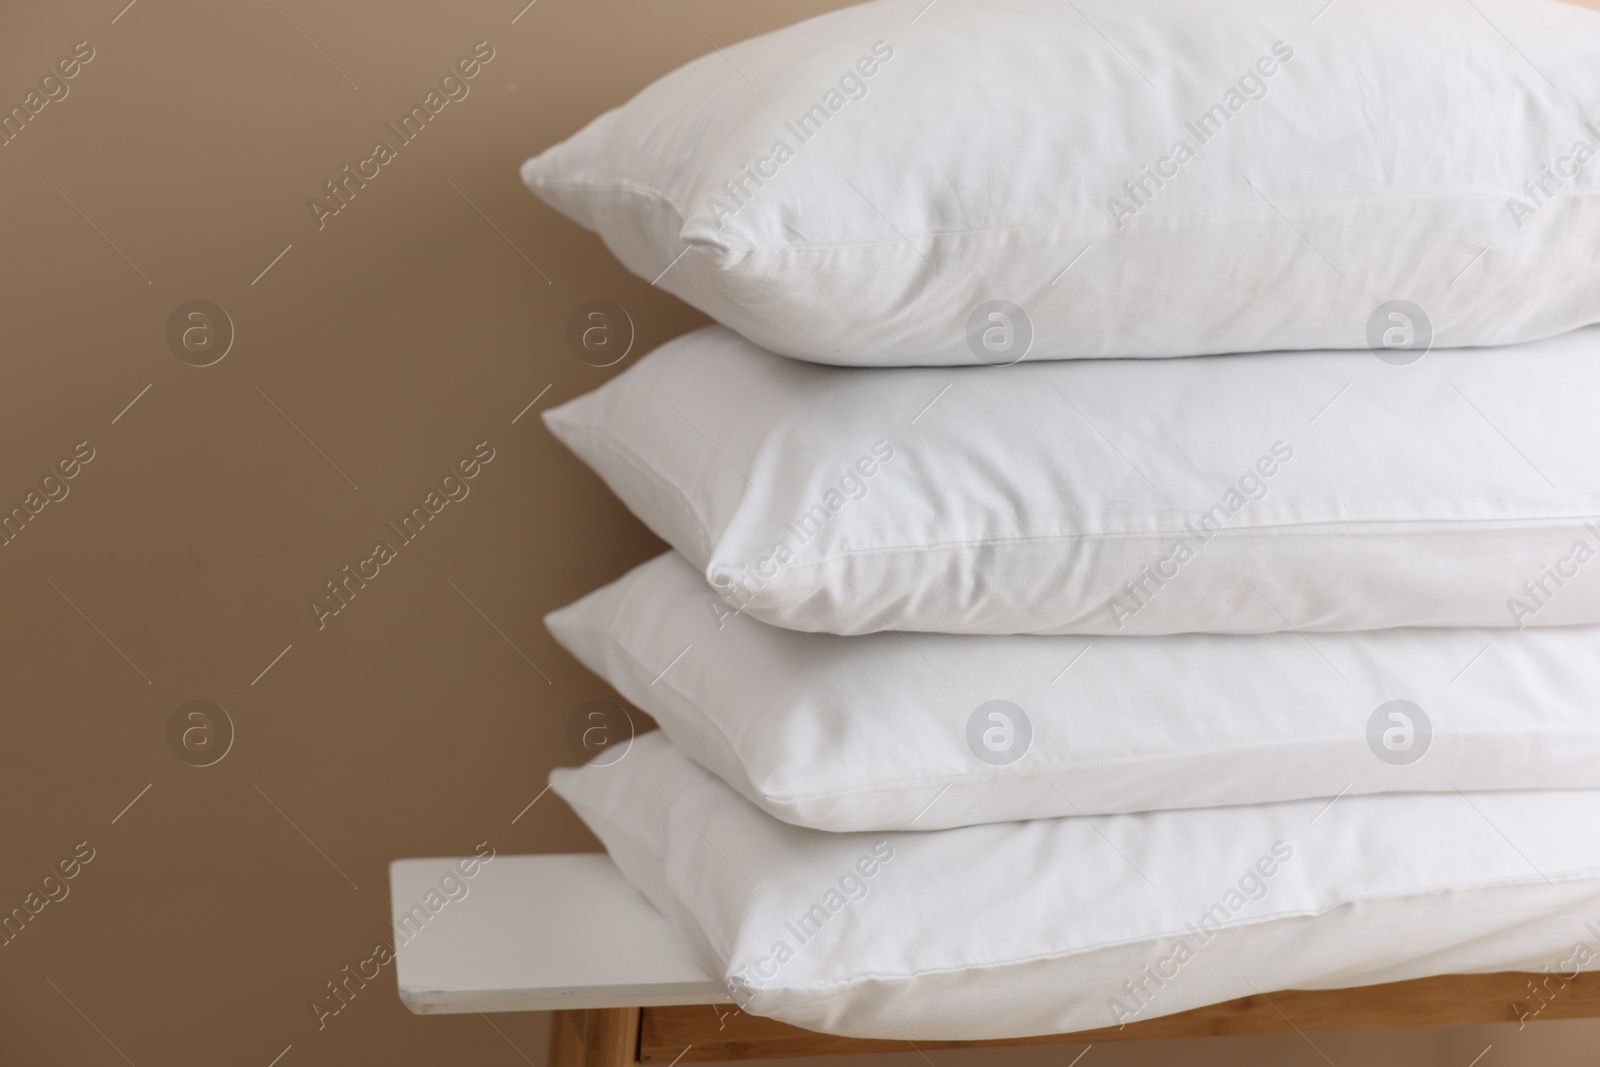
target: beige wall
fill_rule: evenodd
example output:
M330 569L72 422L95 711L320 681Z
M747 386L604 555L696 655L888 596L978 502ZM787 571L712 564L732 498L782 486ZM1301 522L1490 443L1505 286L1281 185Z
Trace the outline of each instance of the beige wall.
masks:
M0 746L0 911L8 911L82 841L94 856L0 954L0 1064L253 1064L342 1064L544 1063L542 1017L414 1018L397 1003L390 968L320 1030L310 1000L387 935L386 863L395 857L465 853L484 840L503 853L593 849L593 841L558 800L546 798L513 825L553 765L575 762L563 738L570 712L608 690L553 646L539 617L658 551L660 545L543 431L536 412L607 380L565 349L564 324L577 304L602 297L625 307L637 325L636 354L701 322L699 315L623 271L593 238L535 201L517 182L517 163L673 67L708 50L834 5L826 0L540 1L516 17L522 1L318 5L304 0L103 0L69 4L17 1L0 9L0 103L15 104L80 40L94 55L0 154L4 358L0 365L0 505L21 504L81 441L85 462L0 554L4 742ZM1466 1063L1492 1039L1491 1063L1575 1063L1596 1029L1557 1024L1536 1030L1318 1037L1335 1062ZM462 56L483 40L495 53L469 88L321 229L306 205ZM321 629L307 604L484 440L495 456L420 536ZM1304 1040L1289 1038L1097 1048L1084 1063L1322 1062ZM198 297L220 304L235 326L231 351L207 368L180 361L164 337L173 309ZM174 709L196 698L220 704L236 728L231 750L211 767L186 766L167 743ZM1062 1050L1019 1052L1007 1062L1066 1063Z

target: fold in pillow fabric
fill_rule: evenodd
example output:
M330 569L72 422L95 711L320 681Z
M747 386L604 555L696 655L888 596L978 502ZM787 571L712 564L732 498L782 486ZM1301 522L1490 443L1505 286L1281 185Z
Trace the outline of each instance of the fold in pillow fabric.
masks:
M622 760L552 773L552 784L601 839L623 872L678 928L699 960L748 1010L810 1029L855 1037L917 1040L1007 1038L1118 1025L1256 993L1371 984L1445 973L1548 970L1553 984L1595 965L1600 949L1600 837L1570 831L1600 821L1600 791L1385 795L1137 815L1039 820L919 833L830 834L782 824L754 807L655 733L638 737Z
M785 628L848 634L882 631L1123 634L1361 630L1400 626L1518 627L1600 622L1600 327L1499 350L1450 350L1402 367L1359 353L1285 353L1154 361L1093 360L950 369L843 369L814 366L766 353L725 328L709 327L671 341L601 388L545 414L547 423L645 523L702 571L728 606Z
M1549 0L1343 0L1331 10L1274 0L943 0L884 0L834 12L709 54L668 75L522 167L528 187L601 237L626 266L773 351L820 362L851 365L964 364L1075 357L1166 356L1257 350L1501 344L1547 336L1600 320L1595 251L1600 243L1600 14Z
M669 552L545 619L560 644L658 722L678 748L779 820L829 831L939 828L1021 819L1214 806L1381 792L1600 788L1600 627L1548 628L1518 632L1459 629L1399 630L1329 635L1183 635L1149 638L879 634L848 638L783 630L729 612L681 557Z

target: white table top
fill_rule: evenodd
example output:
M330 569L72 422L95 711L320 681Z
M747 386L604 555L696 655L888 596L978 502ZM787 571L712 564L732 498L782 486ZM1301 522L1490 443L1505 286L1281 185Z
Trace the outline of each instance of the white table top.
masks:
M412 1012L423 1014L728 1003L728 992L701 968L663 916L626 882L605 854L498 855L466 879L453 868L457 858L405 859L390 863L390 878L399 996ZM401 918L419 905L430 914L425 922L414 921L402 931Z

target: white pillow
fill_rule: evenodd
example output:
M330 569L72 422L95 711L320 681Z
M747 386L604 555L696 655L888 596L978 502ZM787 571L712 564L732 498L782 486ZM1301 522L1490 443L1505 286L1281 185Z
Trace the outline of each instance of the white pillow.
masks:
M765 353L727 329L707 328L670 342L603 387L545 414L547 423L654 531L701 569L729 605L786 628L850 634L889 629L968 633L1158 633L1356 630L1398 626L1525 626L1600 622L1600 328L1501 350L1455 350L1400 368L1361 353L1296 353L1152 361L1065 361L1000 368L848 369L818 367Z
M1385 795L1162 813L1006 823L922 833L831 834L790 826L763 814L656 734L641 736L622 761L553 773L552 784L605 844L622 870L677 926L697 958L748 1010L813 1030L858 1037L921 1040L1006 1038L1110 1026L1279 989L1346 987L1449 973L1543 970L1566 979L1600 959L1600 835L1580 829L1600 824L1600 791Z
M1600 788L1600 626L1524 630L1401 630L1317 636L1313 645L1297 634L1108 638L875 634L849 638L782 630L729 612L681 557L669 552L545 619L561 645L659 723L677 747L778 819L824 830L931 829L1016 819L1209 806L1401 791Z
M1545 336L1600 320L1595 251L1600 232L1600 15L1551 0L1341 0L1336 4L1274 0L882 0L834 12L703 56L523 165L523 180L546 201L599 234L626 266L773 351L821 362L858 365L951 364L1094 356L1165 356L1277 349L1362 348L1394 326L1450 346L1501 344ZM1410 324L1389 318L1394 300L1411 303Z

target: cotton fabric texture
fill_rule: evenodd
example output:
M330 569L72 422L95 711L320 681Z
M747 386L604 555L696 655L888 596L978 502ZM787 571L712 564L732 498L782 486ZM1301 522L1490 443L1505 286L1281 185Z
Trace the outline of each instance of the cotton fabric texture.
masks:
M535 194L599 235L626 266L772 351L822 363L873 366L1365 347L1391 330L1429 335L1436 346L1496 345L1548 336L1600 320L1594 249L1600 246L1600 111L1600 13L1552 0L1344 0L1326 11L1276 0L941 0L881 0L837 11L704 55L525 163L521 175ZM1391 320L1395 300L1422 312Z
M682 558L669 552L545 619L562 646L660 724L677 747L776 819L828 831L925 830L1009 820L1201 807L1384 792L1600 788L1600 627L1397 630L1329 635L1184 635L1136 638L879 634L848 638L780 629L728 611Z
M671 341L601 388L545 413L546 422L646 524L698 568L729 607L776 626L822 632L1062 633L1123 635L1344 631L1406 626L1523 627L1600 622L1600 372L1600 327L1503 349L1438 351L1409 366L1389 365L1364 352L1277 353L1173 360L1063 361L1006 367L863 369L826 368L768 354L726 328L710 327Z
M1600 839L1571 829L1600 821L1600 791L1384 795L1147 814L1005 823L926 833L831 834L787 825L763 813L672 747L659 731L638 737L621 761L552 773L552 784L604 842L623 873L676 925L702 965L749 1010L809 1029L855 1037L914 1040L1007 1038L1111 1026L1272 990L1365 985L1447 973L1594 969L1600 941Z

